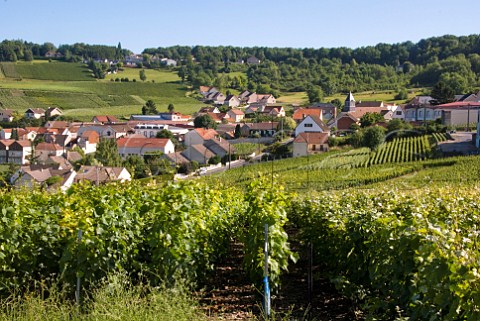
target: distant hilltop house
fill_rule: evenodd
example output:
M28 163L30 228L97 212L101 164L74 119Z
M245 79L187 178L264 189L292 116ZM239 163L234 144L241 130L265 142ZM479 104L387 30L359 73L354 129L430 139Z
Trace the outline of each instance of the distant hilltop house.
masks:
M162 58L160 61L162 62L160 63L168 67L176 67L177 65L177 61L173 59L166 58Z
M51 51L47 51L44 56L47 58L55 58L60 59L58 58L63 58L64 56L63 54L57 51L49 50Z
M259 58L258 60L258 58L254 56L249 56L251 57L248 57L246 61L248 65L249 64L253 64L254 65L262 63L261 62Z
M143 56L139 54L132 54L134 55L127 56L125 57L124 62L126 66L131 67L136 67L138 63L143 63Z

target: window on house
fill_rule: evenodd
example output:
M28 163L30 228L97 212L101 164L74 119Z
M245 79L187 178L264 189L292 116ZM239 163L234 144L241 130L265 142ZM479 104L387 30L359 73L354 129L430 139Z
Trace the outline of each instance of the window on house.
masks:
M402 112L400 111L396 111L396 115L402 115Z
M304 127L313 127L313 124L306 123L305 125L304 123Z

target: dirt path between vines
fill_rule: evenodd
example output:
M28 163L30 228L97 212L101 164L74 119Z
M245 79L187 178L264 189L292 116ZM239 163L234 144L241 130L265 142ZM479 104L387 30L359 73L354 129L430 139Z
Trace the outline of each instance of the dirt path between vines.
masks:
M282 286L278 293L272 293L272 311L274 311L275 319L290 320L362 320L361 314L348 299L340 295L333 285L326 279L315 279L313 286L312 301L309 305L307 278L307 262L303 252L300 260L295 264L291 264L290 271L282 276ZM242 244L231 244L230 254L226 260L218 264L214 272L211 276L208 285L205 290L198 295L202 310L208 315L210 320L262 320L261 295L250 283L242 267Z

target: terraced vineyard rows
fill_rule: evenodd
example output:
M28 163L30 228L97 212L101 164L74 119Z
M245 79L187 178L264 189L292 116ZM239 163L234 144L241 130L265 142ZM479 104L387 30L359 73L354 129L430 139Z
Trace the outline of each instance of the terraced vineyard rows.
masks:
M15 63L3 62L0 63L0 67L2 70L2 72L6 78L8 78L21 79L21 75L17 72Z
M432 151L429 136L425 135L424 136L401 138L397 138L390 142L384 144L370 155L369 161L364 164L366 166L389 163L408 162L428 159Z

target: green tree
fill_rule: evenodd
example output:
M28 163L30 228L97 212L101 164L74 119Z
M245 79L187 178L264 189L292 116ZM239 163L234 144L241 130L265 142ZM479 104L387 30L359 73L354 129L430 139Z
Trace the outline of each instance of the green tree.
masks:
M204 128L208 129L211 128L215 129L217 128L217 124L216 123L210 115L206 114L198 116L194 119L194 127L197 128Z
M19 140L18 130L15 127L13 130L12 128L11 139L14 140Z
M118 151L118 147L115 139L107 138L101 138L96 150L95 154L95 158L104 166L118 167L122 165L122 160Z
M234 134L234 138L238 139L239 138L241 137L241 128L240 124L237 124L235 128Z
M147 167L145 163L144 158L138 155L128 155L124 163L124 165L130 173L132 173L134 178L143 178L148 176L147 173Z
M433 88L431 92L431 95L435 100L434 104L443 104L447 103L455 101L454 100L455 93L453 89L445 84L445 82L441 81L439 81Z
M361 127L368 127L379 122L381 122L385 120L383 116L381 114L377 113L367 112L360 118Z
M24 53L24 60L27 61L33 61L33 55L32 51L28 49L29 50L25 50Z
M148 100L144 106L142 108L142 114L145 115L154 115L158 114L158 110L157 110L155 102L152 100Z
M403 88L397 93L398 94L394 96L395 100L406 100L408 97L408 91L404 88Z
M283 120L283 129L286 131L292 131L296 128L297 124L295 120L291 117L284 117Z
M373 126L366 129L365 130L363 135L363 139L362 145L366 147L368 147L372 150L376 150L385 140L385 130L383 127L377 126Z
M146 74L145 69L141 69L139 72L139 76L142 81L145 81L147 78Z
M167 110L171 113L173 113L175 109L174 105L171 103L170 103L167 108L169 109Z
M309 102L309 103L313 103L320 102L323 100L323 93L321 88L317 86L309 86L307 89L307 94Z

